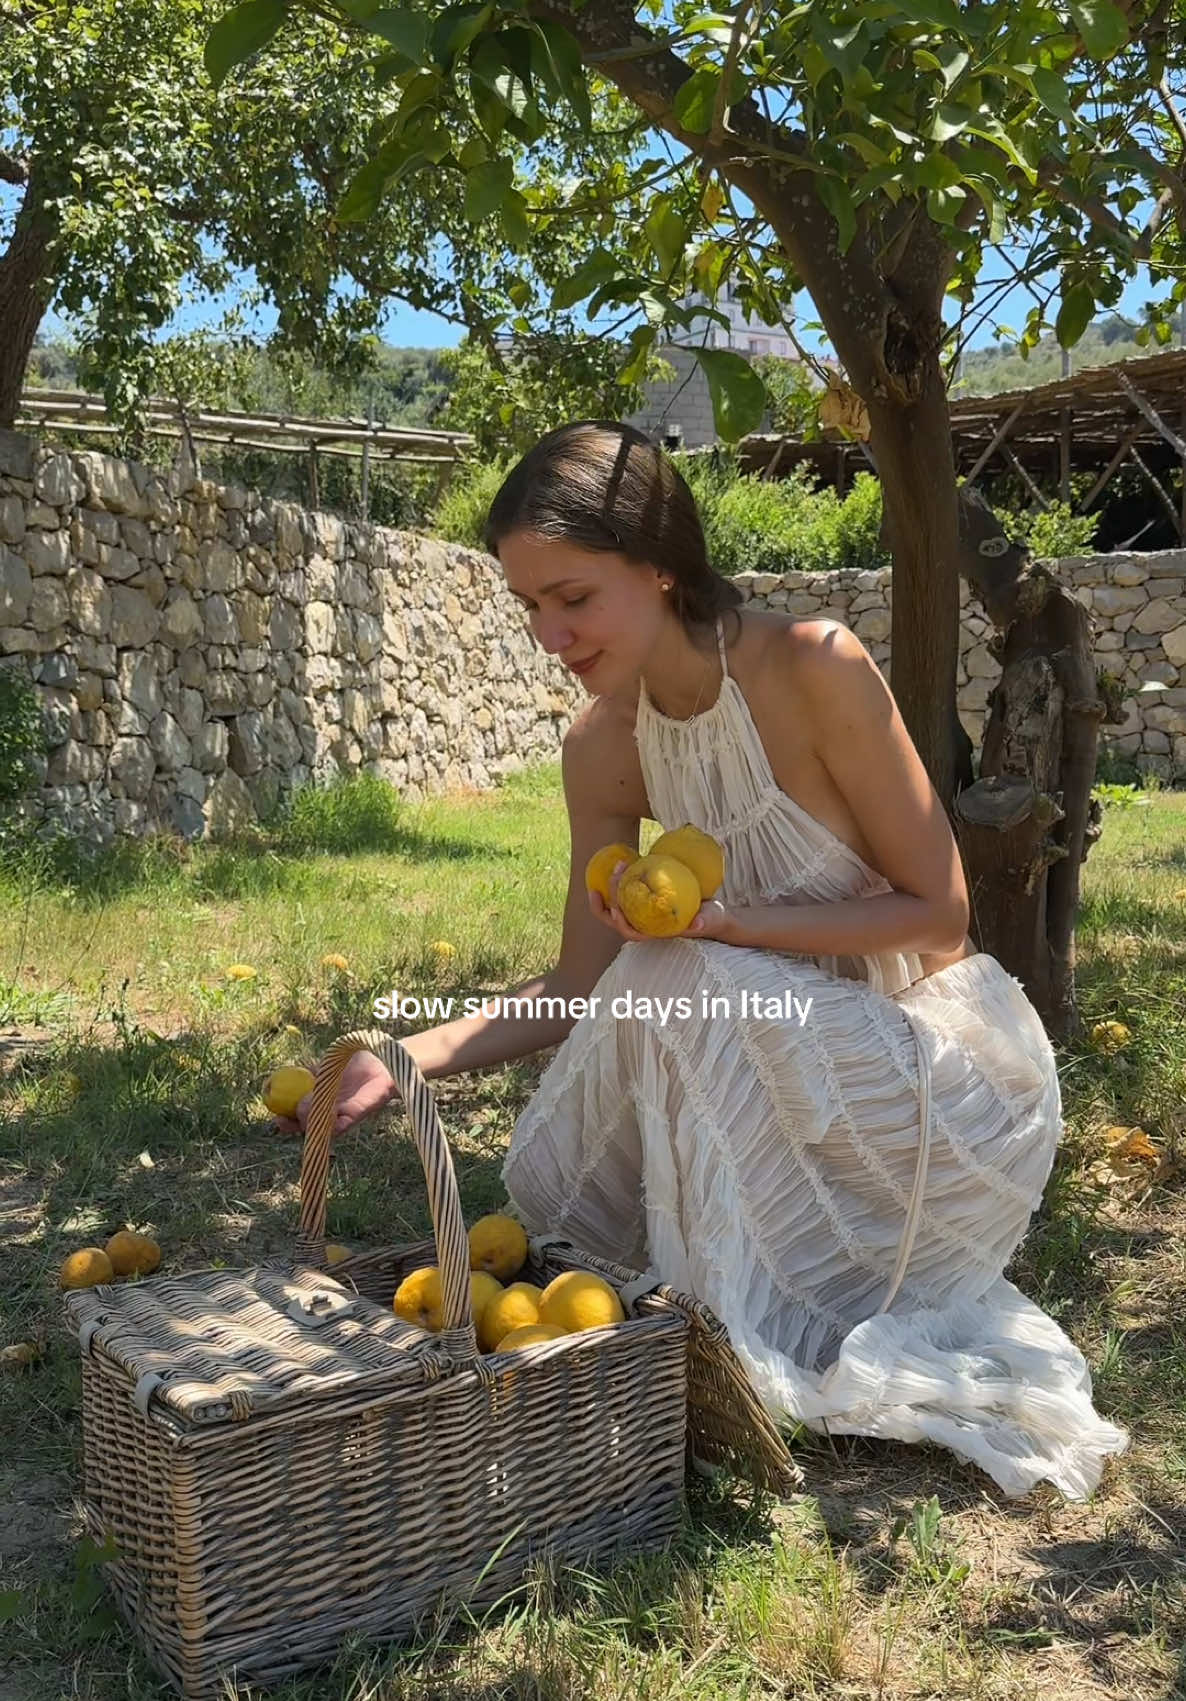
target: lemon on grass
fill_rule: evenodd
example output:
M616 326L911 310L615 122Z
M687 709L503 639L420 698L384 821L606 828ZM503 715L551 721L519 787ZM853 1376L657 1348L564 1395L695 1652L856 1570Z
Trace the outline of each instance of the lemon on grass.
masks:
M303 1066L284 1065L271 1072L264 1082L261 1095L266 1106L272 1114L289 1118L295 1117L300 1101L314 1088L315 1078L312 1072Z
M116 1276L145 1275L154 1272L161 1262L161 1250L158 1244L150 1238L129 1230L120 1230L107 1241L105 1250Z
M60 1287L64 1289L78 1289L115 1281L114 1269L106 1251L97 1247L87 1247L74 1252L65 1259L60 1269L59 1280Z

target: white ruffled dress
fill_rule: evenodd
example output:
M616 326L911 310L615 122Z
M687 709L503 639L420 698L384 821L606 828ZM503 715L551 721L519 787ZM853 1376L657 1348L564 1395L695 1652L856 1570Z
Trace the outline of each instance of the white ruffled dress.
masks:
M502 1175L510 1197L532 1232L555 1231L701 1299L719 1316L768 1411L820 1431L939 1443L982 1468L1011 1496L1049 1478L1071 1500L1090 1496L1107 1455L1125 1450L1129 1436L1093 1410L1089 1366L1063 1330L1001 1274L1041 1199L1062 1127L1056 1061L1040 1019L1015 978L983 952L922 979L919 957L901 953L838 959L679 938L626 943L594 989L600 1005L571 1029L516 1123ZM726 847L725 903L824 902L891 891L890 884L778 786L740 687L729 673L718 620L723 682L715 704L684 722L662 715L641 685L635 735L650 802L665 828L692 821Z

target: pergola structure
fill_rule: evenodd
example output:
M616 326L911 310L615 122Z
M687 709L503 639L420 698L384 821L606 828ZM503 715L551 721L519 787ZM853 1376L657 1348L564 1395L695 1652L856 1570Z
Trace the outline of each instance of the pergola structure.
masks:
M139 416L150 435L179 439L192 447L200 443L218 447L301 453L308 457L312 506L319 506L318 456L329 455L361 460L363 514L367 513L370 469L378 461L401 461L438 466L440 489L445 487L454 467L475 446L473 437L465 433L400 427L394 428L360 419L318 420L290 414L239 413L184 406L168 399L154 398L145 402ZM110 420L102 398L86 393L25 389L15 423L17 429L50 426L72 433L110 435L122 428Z
M1135 463L1174 525L1180 542L1186 542L1186 349L1175 349L1146 358L1091 368L1026 390L953 398L949 408L956 469L972 486L988 468L1016 472L1041 507L1051 506L1036 482L1040 474L1057 482L1061 500L1071 504L1071 470L1094 472L1095 479L1074 512L1087 513L1124 461ZM866 445L831 438L809 444L767 433L745 438L738 449L742 470L774 478L804 460L815 467L819 477L845 491L856 472L874 464ZM1183 468L1181 493L1176 503L1167 487L1167 473Z

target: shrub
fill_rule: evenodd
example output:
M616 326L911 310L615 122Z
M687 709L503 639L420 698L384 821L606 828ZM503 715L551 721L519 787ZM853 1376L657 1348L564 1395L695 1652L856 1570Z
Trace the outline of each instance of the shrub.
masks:
M38 758L46 753L45 735L39 695L27 676L15 667L0 668L0 806L11 806L25 796L38 777Z
M268 826L268 834L276 851L297 855L310 853L345 854L396 849L403 837L400 821L402 805L398 794L390 784L376 775L365 773L338 777L326 785L306 785L295 790Z
M1048 509L1033 509L1017 512L1002 511L1001 516L1006 533L1014 541L1026 543L1034 557L1050 559L1079 555L1092 550L1101 516L1098 512L1077 516L1068 504L1053 502Z
M874 568L888 563L888 554L880 547L881 504L880 487L873 475L859 474L851 491L843 500L832 487L815 488L810 470L800 465L786 480L766 481L753 475L712 482L706 478L696 493L701 506L711 561L718 571L731 576L741 571L782 572Z
M485 520L491 504L510 467L507 461L486 462L476 461L466 464L455 473L434 514L432 526L434 534L446 540L473 548L482 548Z

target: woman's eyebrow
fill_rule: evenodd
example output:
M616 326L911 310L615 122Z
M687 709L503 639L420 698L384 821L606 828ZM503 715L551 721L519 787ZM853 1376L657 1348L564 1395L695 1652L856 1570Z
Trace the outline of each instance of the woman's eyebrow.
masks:
M538 594L547 594L575 582L572 577L556 581L550 584L540 587ZM525 593L513 589L511 593L522 600L530 600Z

